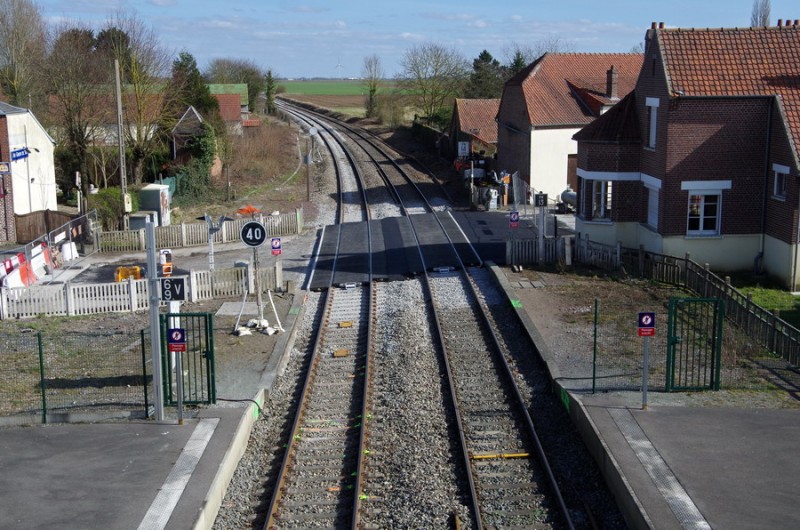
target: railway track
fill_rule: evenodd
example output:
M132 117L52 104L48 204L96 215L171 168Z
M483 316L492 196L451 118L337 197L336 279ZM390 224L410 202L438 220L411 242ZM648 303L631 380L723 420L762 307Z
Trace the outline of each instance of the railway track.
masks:
M313 349L280 468L274 479L264 525L266 529L319 527L334 528L448 527L471 528L574 528L570 515L536 431L525 391L519 389L507 350L495 334L496 324L487 313L485 295L491 290L474 249L458 241L446 212L435 213L417 185L403 179L402 164L391 164L397 172L379 171L386 195L392 196L413 234L426 273L406 282L336 285L333 281L319 297L321 318L314 330ZM350 148L328 145L343 141L338 130L296 110L286 110L321 131L334 160L337 152L350 153L335 164L339 190L358 188L362 219L373 216L368 200L376 191L366 192L364 170L343 171L344 160L359 160ZM337 250L355 242L338 240L334 267L371 267L371 261L343 261ZM405 415L404 403L417 401L426 415L415 420ZM355 194L339 193L339 224L348 219L340 202L355 203ZM381 151L376 147L367 164L380 168L388 164L376 161ZM367 228L364 245L372 250L373 233ZM402 358L393 348L397 342L410 351ZM355 143L367 151L364 137ZM421 447L431 455L418 454ZM413 372L410 366L425 366ZM472 278L480 277L481 288Z

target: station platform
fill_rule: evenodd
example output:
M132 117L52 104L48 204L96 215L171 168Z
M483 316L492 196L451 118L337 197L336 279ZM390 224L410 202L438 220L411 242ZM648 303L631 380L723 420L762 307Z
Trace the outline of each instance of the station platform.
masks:
M247 444L250 431L259 409L252 404L241 407L217 407L205 409L178 426L173 418L161 423L138 421L0 428L0 528L43 528L168 529L211 528L226 487ZM599 464L631 528L676 529L680 528L771 529L800 527L800 512L795 508L800 481L800 462L796 457L796 442L800 437L800 409L699 407L660 399L658 394L650 394L649 407L643 411L638 392L570 395L570 412L585 442ZM547 349L526 311L525 297L534 291L512 284L502 272L496 273L510 299L519 300L518 315L547 360ZM264 390L268 389L292 344L294 333L287 332L275 347L262 377ZM493 238L480 216L464 221L464 232ZM301 319L301 311L293 321L289 314L284 324L289 331ZM558 379L557 367L549 366L552 378ZM498 232L505 220L495 219Z

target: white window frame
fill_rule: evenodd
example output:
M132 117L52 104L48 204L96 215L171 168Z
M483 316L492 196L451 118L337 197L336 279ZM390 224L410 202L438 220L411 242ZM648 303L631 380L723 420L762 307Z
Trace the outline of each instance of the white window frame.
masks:
M660 101L658 98L648 97L646 99L646 106L648 110L648 141L646 147L649 149L656 149L657 131L657 110L660 105Z
M612 204L613 185L613 181L603 180L591 180L591 217L593 220L598 219L610 220Z
M721 210L722 204L722 196L721 192L707 191L690 191L687 209L687 223L686 232L688 236L716 236L720 235ZM716 210L713 216L714 224L714 229L708 229L704 228L706 221L713 217L705 212L708 205L708 198L712 197L716 199ZM690 228L690 224L693 218L698 219L698 228L694 229ZM692 210L696 208L696 212L693 216Z
M773 164L774 183L773 190L773 197L777 199L784 200L786 199L787 185L790 172L789 167L778 164Z
M658 231L658 220L660 208L659 202L660 198L661 180L643 173L641 176L641 180L648 194L647 213L647 225L653 229Z
M686 222L686 233L688 237L717 236L721 235L721 226L723 202L723 191L732 189L732 181L728 180L720 181L685 181L681 183L681 189L689 192L686 210L687 215ZM712 230L703 229L703 221L707 216L702 213L706 208L706 197L713 196L718 197L715 218L715 228ZM700 213L700 225L698 229L690 229L689 226L692 209L693 197L699 196L698 213Z

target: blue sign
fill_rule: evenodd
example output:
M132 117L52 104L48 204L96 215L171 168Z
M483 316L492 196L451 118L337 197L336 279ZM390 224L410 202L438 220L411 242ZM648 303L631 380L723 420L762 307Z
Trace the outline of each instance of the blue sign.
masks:
M638 328L655 328L655 312L640 312L638 318Z
M168 330L168 344L185 344L186 340L185 329L183 328L172 328Z
M11 157L12 161L14 161L27 158L29 154L29 153L28 149L24 148L22 149L18 149L11 151Z
M519 224L519 212L517 211L512 211L510 212L509 223L511 228L518 228Z
M271 241L272 254L275 255L280 255L282 251L281 238L272 238Z

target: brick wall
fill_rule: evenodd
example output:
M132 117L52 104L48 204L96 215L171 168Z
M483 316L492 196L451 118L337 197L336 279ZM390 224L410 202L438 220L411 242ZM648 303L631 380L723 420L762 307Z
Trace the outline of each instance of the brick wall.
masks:
M13 204L13 180L11 174L2 175L3 179L2 188L5 193L4 197L0 198L0 242L16 242L16 237L15 222ZM0 161L11 163L9 140L8 137L8 125L6 116L0 116Z

